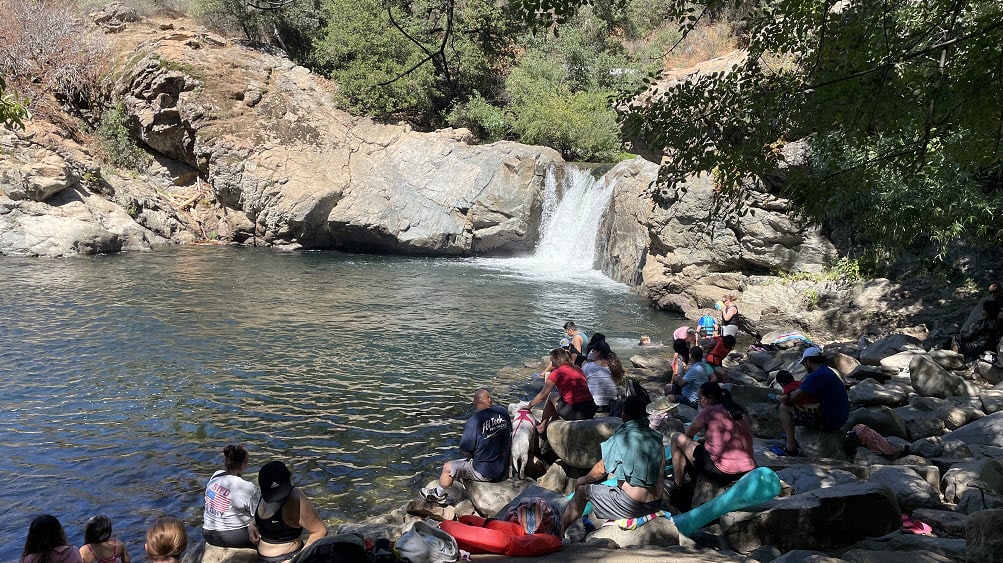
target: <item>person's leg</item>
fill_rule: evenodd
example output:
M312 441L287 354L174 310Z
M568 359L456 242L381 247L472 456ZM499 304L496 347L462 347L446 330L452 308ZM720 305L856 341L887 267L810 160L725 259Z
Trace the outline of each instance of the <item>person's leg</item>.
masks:
M563 538L566 531L571 525L581 517L588 500L586 492L588 485L579 485L576 489L573 497L566 507L562 516L561 523L560 537Z
M452 485L453 481L452 470L452 460L444 464L442 471L440 475L438 483L441 489L445 489Z
M786 449L789 451L797 451L797 444L795 436L795 429L793 417L793 411L796 407L790 406L785 404L781 404L778 411L780 420L786 436Z
M690 439L682 433L673 433L670 439L673 470L673 478L676 485L682 485L686 462L693 462L694 451L698 443Z
M546 401L541 417L541 421L536 427L537 433L542 434L545 430L550 420L553 419L557 412L556 405L557 397L553 396Z

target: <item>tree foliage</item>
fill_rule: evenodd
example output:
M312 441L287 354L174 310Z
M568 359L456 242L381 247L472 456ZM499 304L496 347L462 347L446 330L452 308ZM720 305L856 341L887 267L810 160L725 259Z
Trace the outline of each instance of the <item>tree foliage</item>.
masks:
M689 30L696 21L727 9L739 14L748 56L728 72L709 73L671 85L649 99L633 99L624 115L625 133L653 147L665 147L668 163L662 167L659 190L679 185L687 175L712 171L723 188L740 191L745 177L775 178L777 169L788 167L777 189L793 201L798 211L829 226L848 225L865 241L873 241L894 249L916 242L933 242L943 248L958 240L996 244L1003 232L1000 214L1003 209L1003 151L1003 2L946 0L871 2L714 0L700 7L674 0L672 12ZM807 140L804 165L792 166L790 141Z

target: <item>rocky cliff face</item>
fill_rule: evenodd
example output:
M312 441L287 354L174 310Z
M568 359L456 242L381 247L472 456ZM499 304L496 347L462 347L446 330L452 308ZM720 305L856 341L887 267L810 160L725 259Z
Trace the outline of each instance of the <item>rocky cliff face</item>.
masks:
M86 133L35 122L26 133L3 133L0 159L0 254L55 256L146 249L158 244L229 242L298 248L447 255L528 253L536 243L545 171L565 165L556 151L506 142L484 145L469 145L465 130L418 133L402 125L381 124L340 111L333 102L335 86L275 52L245 46L179 22L134 22L110 37L117 60L113 92L128 118L129 126L152 156L145 174L103 167L88 147L97 146ZM875 306L887 287L846 289L779 282L774 272L818 272L837 255L833 246L812 227L789 218L785 201L754 191L743 215L724 213L738 202L721 201L708 177L694 178L662 208L644 193L657 174L656 165L639 158L615 165L605 179L615 185L615 195L600 234L601 266L607 274L638 289L658 307L682 312L691 318L710 311L723 292L741 293L741 312L754 321L824 332L861 328L859 321L850 321L854 308ZM835 314L824 306L826 297L849 311Z

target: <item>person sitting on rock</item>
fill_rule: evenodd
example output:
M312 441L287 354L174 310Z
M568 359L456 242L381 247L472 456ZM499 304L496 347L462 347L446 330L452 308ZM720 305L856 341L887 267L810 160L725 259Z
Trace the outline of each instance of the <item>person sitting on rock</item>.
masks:
M743 408L733 401L729 391L725 390L716 382L706 382L699 387L699 399L701 408L697 416L684 433L674 433L671 437L673 476L676 486L682 486L685 472L689 469L695 478L702 474L715 483L723 485L734 482L756 467L752 445L753 441L748 413ZM692 439L699 433L703 433L704 439L701 443Z
M510 415L504 407L494 404L490 392L484 388L479 388L474 392L473 403L477 412L465 423L459 446L460 450L466 457L462 459L449 461L444 464L436 487L421 488L421 496L427 501L442 505L449 501L445 489L452 485L454 479L465 479L473 481L492 482L501 481L507 477L510 463L512 432L512 424Z
M834 371L826 365L826 358L819 347L810 347L803 352L801 362L809 372L798 388L782 398L779 408L779 416L786 435L786 444L782 450L788 455L798 455L799 450L794 430L797 425L827 432L837 431L846 423L849 413L849 402L844 383ZM817 408L813 405L798 405L804 394L817 398Z
M674 376L671 386L667 386L666 393L675 402L682 403L694 408L698 407L698 395L700 386L711 378L714 369L703 360L703 351L699 346L695 346L690 349L690 365L683 376Z
M705 357L706 362L714 369L718 381L725 381L725 371L722 366L724 359L731 353L735 346L736 340L734 336L729 335L714 337L710 350L706 352Z
M671 381L677 378L681 379L686 372L689 366L689 354L690 346L682 339L676 339L673 343L673 347L674 353L670 368L669 379Z
M542 436L550 420L556 416L564 420L586 420L595 417L596 406L588 386L587 379L583 371L572 363L568 351L558 348L550 351L550 364L555 367L546 377L543 388L529 403L530 410L538 404L545 404L537 430ZM556 389L557 393L552 398L550 393Z
M609 439L601 443L602 457L585 476L577 478L574 483L575 493L564 512L561 521L561 536L583 514L586 503L591 500L595 519L612 520L645 516L661 510L664 485L665 454L661 434L650 428L644 402L638 397L632 396L625 399L621 418L624 422ZM616 477L617 486L598 484L610 477Z
M564 329L571 342L568 351L571 356L571 362L580 367L586 360L586 354L585 350L587 343L587 338L585 333L578 328L573 321L569 321L564 324Z
M985 351L996 351L1001 337L1000 305L998 301L993 299L983 301L983 311L982 318L971 325L968 330L953 338L951 347L954 351L963 354L968 361L976 359Z
M623 367L617 356L604 341L592 351L594 359L584 364L582 369L586 376L588 387L596 407L596 413L609 413L609 409L613 402L623 394L621 386L625 381L625 377Z

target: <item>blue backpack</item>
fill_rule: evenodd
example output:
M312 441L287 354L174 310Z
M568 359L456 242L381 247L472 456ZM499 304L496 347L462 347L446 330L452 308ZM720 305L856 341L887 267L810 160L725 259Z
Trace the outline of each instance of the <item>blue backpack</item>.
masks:
M698 323L699 330L701 335L706 336L712 336L714 331L715 321L713 317L709 315L704 315L699 318Z

